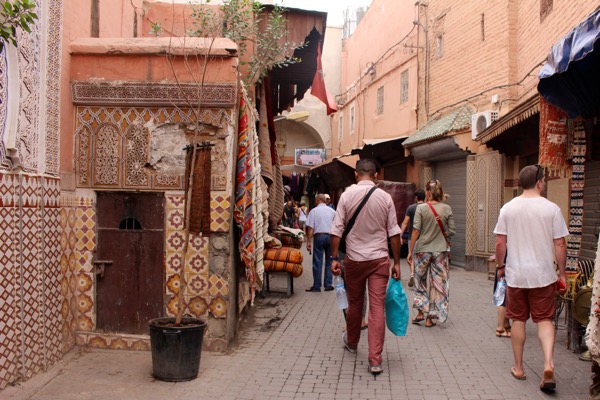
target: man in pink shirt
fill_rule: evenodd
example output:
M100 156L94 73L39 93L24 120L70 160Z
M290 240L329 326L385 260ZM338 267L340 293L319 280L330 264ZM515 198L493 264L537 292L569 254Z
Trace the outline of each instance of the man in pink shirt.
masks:
M400 228L397 223L395 209L391 196L381 189L376 189L369 198L358 215L353 227L346 237L347 254L344 260L345 278L349 304L346 321L347 329L343 336L344 345L349 352L356 352L361 332L361 316L363 307L365 287L368 283L369 297L369 326L368 333L369 355L369 371L374 374L382 373L382 354L385 332L384 303L387 285L390 275L390 262L387 239L390 238L394 261L391 276L396 280L400 279ZM340 198L331 231L331 245L332 271L334 275L341 275L341 268L338 255L339 244L346 225L366 195L375 185L374 181L377 177L376 166L372 160L364 159L357 162L356 173L357 185L347 189Z

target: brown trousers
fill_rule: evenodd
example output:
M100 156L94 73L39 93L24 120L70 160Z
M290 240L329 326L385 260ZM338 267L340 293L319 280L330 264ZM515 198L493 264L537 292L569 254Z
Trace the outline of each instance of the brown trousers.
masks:
M368 261L356 262L346 257L344 261L345 273L345 283L347 290L349 306L347 312L346 322L347 328L347 342L352 347L356 347L360 339L362 313L366 284L368 284L369 304L368 325L369 365L382 365L382 355L385 333L385 322L384 307L386 291L390 273L390 261L388 257Z

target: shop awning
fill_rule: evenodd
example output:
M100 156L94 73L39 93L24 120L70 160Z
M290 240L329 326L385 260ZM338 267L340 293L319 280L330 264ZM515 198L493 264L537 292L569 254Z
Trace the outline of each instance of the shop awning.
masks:
M403 143L404 148L411 148L418 145L435 140L444 136L451 132L460 131L471 128L471 117L473 113L472 109L468 105L458 110L429 122L415 133L406 139Z
M405 158L404 149L402 144L409 136L404 135L390 138L363 139L364 144L362 148L354 148L351 153L352 154L359 155L361 159L369 158L373 159L382 165L385 165L391 162L403 160Z
M491 126L481 132L476 139L482 143L486 143L518 124L519 124L525 120L530 118L536 114L539 114L539 94L536 94L516 107L491 125Z
M537 87L539 92L547 101L565 111L571 119L580 116L587 118L591 118L600 116L600 55L600 9L598 9L551 47L550 53L538 76L540 80Z
M333 190L340 188L345 188L355 183L356 183L355 174L355 169L336 157L317 166L311 168L310 172L318 174L326 183L329 188Z

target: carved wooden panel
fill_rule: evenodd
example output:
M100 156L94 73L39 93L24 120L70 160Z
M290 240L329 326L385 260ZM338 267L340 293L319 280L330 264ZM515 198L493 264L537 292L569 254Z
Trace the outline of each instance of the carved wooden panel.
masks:
M193 111L174 108L125 108L91 107L77 107L75 135L76 151L75 158L77 187L93 187L142 190L146 189L175 190L183 189L183 175L147 168L150 158L150 140L152 132L167 124L181 124L182 135L194 116ZM199 116L204 125L212 127L206 139L215 143L215 149L226 158L225 139L233 128L232 111L222 109L204 109ZM226 170L227 162L220 157L213 161L213 171L217 168L220 175ZM217 190L226 186L226 176L222 175L217 182L211 182L210 189Z

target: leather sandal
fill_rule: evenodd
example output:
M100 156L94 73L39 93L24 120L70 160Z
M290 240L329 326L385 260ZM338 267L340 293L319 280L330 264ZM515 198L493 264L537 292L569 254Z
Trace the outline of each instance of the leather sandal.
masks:
M496 336L499 337L504 337L509 338L511 337L511 333L510 329L496 329Z
M556 387L556 381L552 370L545 370L543 376L543 378L540 384L540 390L547 392L549 391L553 391Z

